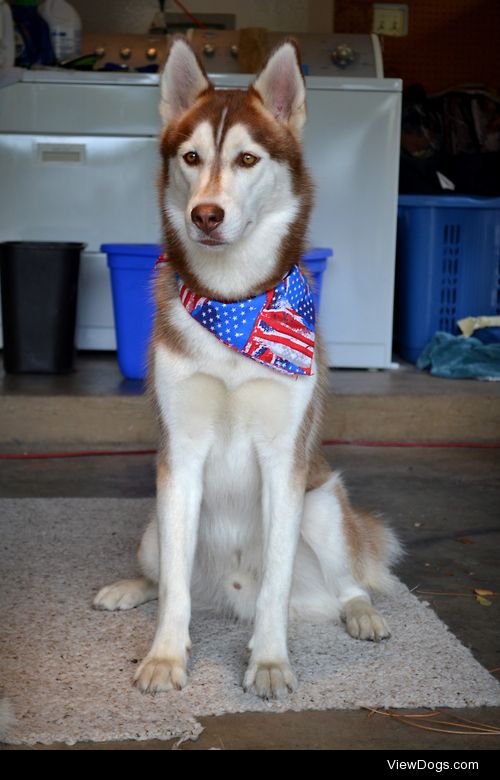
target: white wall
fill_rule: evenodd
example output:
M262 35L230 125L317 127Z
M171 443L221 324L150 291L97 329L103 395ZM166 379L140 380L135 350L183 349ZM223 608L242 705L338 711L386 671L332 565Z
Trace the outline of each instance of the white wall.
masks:
M333 0L182 0L188 9L194 13L229 13L236 14L236 27L266 27L271 30L289 32L323 31L332 30ZM69 0L81 16L84 32L146 33L153 17L158 8L157 0L79 0ZM167 0L167 9L176 13L181 11L172 0Z

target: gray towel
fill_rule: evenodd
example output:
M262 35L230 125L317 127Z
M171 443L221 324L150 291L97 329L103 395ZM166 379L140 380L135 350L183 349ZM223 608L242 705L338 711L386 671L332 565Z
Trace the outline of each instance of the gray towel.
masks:
M475 337L454 336L445 332L438 331L424 349L418 358L416 366L420 370L429 368L432 375L447 378L483 378L500 380L500 343L485 344Z

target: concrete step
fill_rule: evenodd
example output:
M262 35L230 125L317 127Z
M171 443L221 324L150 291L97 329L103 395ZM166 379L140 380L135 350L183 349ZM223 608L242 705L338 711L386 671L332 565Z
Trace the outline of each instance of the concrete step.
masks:
M413 366L403 365L399 369L383 371L349 370L330 370L330 389L323 433L324 440L428 442L500 442L500 384L470 380L442 380L417 371ZM150 402L145 395L142 383L122 379L113 353L79 353L76 372L64 376L0 375L0 443L11 446L79 442L83 445L118 444L155 446L156 426Z

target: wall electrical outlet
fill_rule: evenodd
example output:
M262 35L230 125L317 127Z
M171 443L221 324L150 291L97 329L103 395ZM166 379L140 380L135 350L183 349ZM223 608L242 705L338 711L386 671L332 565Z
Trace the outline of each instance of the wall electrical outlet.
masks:
M373 6L373 23L372 32L382 35L402 37L408 35L408 4L376 3Z

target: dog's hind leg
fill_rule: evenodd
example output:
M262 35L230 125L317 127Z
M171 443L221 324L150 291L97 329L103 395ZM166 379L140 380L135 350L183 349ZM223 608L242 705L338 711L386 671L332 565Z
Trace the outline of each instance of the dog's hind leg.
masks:
M104 610L122 610L131 609L158 597L159 556L158 551L158 532L156 516L147 526L138 549L138 559L141 570L144 576L139 578L121 580L100 590L93 602L94 608Z
M339 475L332 473L321 486L306 493L301 531L301 545L306 545L315 555L321 574L321 585L317 577L313 588L305 589L303 584L314 580L304 571L295 571L290 611L295 611L299 616L325 619L337 615L345 619L347 631L352 637L377 641L390 636L387 624L371 604L370 590L389 590L392 580L388 566L398 556L399 546L393 534L377 518L353 510ZM306 561L305 556L297 555L297 566Z
M121 580L100 590L93 602L94 608L102 610L125 610L130 609L157 598L158 594L158 586L143 577L142 578Z
M390 637L390 631L384 618L377 612L366 598L362 597L358 597L349 600L344 607L344 616L348 633L354 638L376 641Z

